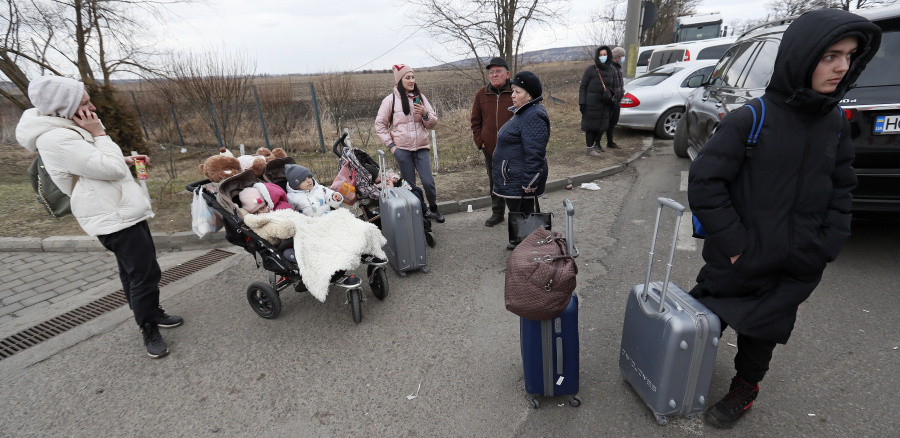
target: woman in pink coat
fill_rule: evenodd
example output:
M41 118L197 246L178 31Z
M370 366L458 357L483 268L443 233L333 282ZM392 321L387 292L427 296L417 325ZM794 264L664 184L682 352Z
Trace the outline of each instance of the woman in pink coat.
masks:
M429 207L424 216L442 223L446 220L437 208L436 190L430 162L428 131L437 125L437 116L428 101L420 92L416 84L414 72L408 65L400 64L392 67L396 85L392 93L383 100L376 118L375 127L377 135L394 156L398 164L402 178L415 187L417 171L421 181Z

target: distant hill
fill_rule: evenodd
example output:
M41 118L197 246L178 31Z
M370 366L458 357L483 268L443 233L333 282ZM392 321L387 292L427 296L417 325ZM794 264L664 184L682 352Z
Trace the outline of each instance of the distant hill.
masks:
M527 52L521 55L521 62L528 64L533 64L553 62L579 61L590 58L590 51L594 47L576 46L555 48ZM436 69L441 69L454 67L461 68L476 66L475 57L462 60L430 67ZM482 62L488 62L491 57L484 57Z

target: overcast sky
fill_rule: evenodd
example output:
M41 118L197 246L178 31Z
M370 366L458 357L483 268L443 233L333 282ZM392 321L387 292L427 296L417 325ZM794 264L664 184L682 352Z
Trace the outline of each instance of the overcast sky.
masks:
M405 1L399 0L210 0L212 6L183 8L176 10L179 16L172 20L163 34L163 44L178 50L201 50L205 47L224 47L228 50L243 50L257 59L257 73L285 74L357 69L385 69L396 63L403 63L418 67L438 64L425 51L430 51L453 60L459 59L449 55L423 31L413 32L412 22L405 17ZM565 26L558 26L552 29L534 29L524 51L578 45L582 43L582 30L592 10L596 10L603 0L572 0ZM721 12L725 22L765 16L767 0L705 0L698 12Z

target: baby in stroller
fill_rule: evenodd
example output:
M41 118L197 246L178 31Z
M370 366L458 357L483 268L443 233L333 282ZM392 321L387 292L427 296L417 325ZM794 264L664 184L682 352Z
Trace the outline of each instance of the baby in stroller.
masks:
M421 205L425 205L425 197L422 188L411 185L392 172L380 172L377 162L363 150L344 145L342 152L338 152L338 145L343 143L343 137L335 144L334 151L340 158L338 167L348 166L353 169L356 174L356 189L359 196L359 203L362 214L361 219L371 222L381 229L379 205L379 196L381 192L382 176L386 180L385 184L394 187L404 187L412 191L420 201ZM435 247L436 243L431 221L423 218L424 231L427 244L431 247Z
M313 177L311 172L305 167L294 164L286 164L284 171L287 182L287 197L290 204L295 210L311 217L317 217L327 213L339 207L344 199L342 195L318 183Z

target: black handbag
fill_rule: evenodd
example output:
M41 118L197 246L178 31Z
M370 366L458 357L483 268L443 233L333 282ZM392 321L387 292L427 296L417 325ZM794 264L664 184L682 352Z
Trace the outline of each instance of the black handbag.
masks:
M508 233L510 242L521 242L535 230L541 227L551 231L552 225L552 213L541 213L537 197L534 199L536 213L508 212ZM524 196L520 199L524 200Z
M33 161L28 169L30 181L35 193L37 199L48 213L55 218L59 218L71 213L70 200L69 196L62 192L51 179L42 162L42 159L39 154Z

